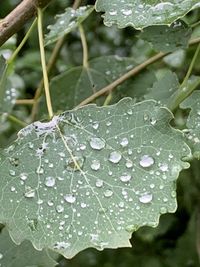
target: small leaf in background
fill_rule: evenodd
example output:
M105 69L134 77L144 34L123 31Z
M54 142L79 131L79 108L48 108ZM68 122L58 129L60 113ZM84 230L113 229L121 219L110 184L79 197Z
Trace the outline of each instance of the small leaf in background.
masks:
M90 105L56 116L49 122L36 122L21 130L18 135L18 139L8 148L2 152L0 163L1 172L0 221L8 226L12 238L17 244L26 239L30 240L37 249L50 248L69 258L86 248L93 247L99 250L106 248L130 247L129 239L132 232L145 225L155 227L158 223L160 215L169 212L174 212L177 206L176 199L176 180L181 170L190 166L183 158L190 155L190 149L184 142L182 134L168 125L173 116L166 108L160 107L153 101L149 100L135 104L131 98L125 98L115 105L106 107L98 107L94 105Z
M82 6L75 10L72 8L67 8L64 13L56 16L57 20L55 24L53 25L49 25L48 28L50 30L45 39L45 44L48 45L56 41L73 30L87 18L93 10L93 6Z
M145 100L146 99L153 99L157 101L163 105L167 106L167 105L171 100L172 95L178 90L180 86L177 75L171 71L169 70L168 70L161 75L163 76L159 78L153 85L154 86L147 91L149 92L144 95Z
M116 23L120 29L129 26L131 26L137 29L141 29L153 25L169 25L173 22L182 17L190 11L200 6L199 0L185 0L187 1L179 0L170 0L162 2L155 0L123 0L125 1L117 0L96 0L96 12L105 12L103 16L105 25L110 26Z
M193 149L193 153L194 157L198 158L199 160L200 156L200 91L194 91L185 101L180 104L180 107L183 109L191 109L191 110L188 117L186 125L188 129L186 131L186 136L190 144L190 145Z
M50 87L52 98L53 108L55 112L62 111L76 107L79 103L102 88L118 78L136 65L135 60L131 58L120 57L116 56L103 56L89 61L89 69L81 66L73 68L53 78L51 82ZM41 109L41 113L47 114L47 112L43 110L45 106L43 100L40 105ZM97 104L103 104L105 97L102 99L96 101Z
M39 251L35 250L30 242L31 241L24 241L21 245L17 245L13 243L6 228L4 228L0 233L0 266L5 267L27 267L31 266L38 267L52 267L56 266L57 263L51 258L50 257L47 251Z
M147 28L145 28L139 37L142 39L146 40L147 42L151 43L152 47L157 51L168 52L172 52L178 49L179 48L187 48L188 42L191 36L192 32L191 28L188 27L185 23L180 20L175 22L169 27L170 26L151 26Z

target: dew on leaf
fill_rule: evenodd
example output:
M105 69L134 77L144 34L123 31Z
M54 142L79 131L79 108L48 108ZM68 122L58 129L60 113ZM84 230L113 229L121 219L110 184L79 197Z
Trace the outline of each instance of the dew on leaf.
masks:
M55 178L53 177L49 177L51 176L45 178L45 185L48 187L53 187L55 184Z
M127 138L126 137L121 140L120 144L122 147L126 147L127 146L129 142Z
M21 173L20 175L20 179L24 181L27 179L28 175L27 173Z
M130 174L124 173L124 174L120 176L120 180L123 182L129 182L131 180L132 176Z
M98 178L95 184L96 184L96 187L101 188L103 185L103 181L99 179Z
M103 139L95 137L92 137L90 140L90 144L91 148L93 148L95 150L102 150L105 146L105 141Z
M13 192L17 189L13 186L11 186L11 190L10 188L11 192Z
M164 163L160 165L159 168L162 172L164 172L168 171L168 164L166 163Z
M67 194L64 196L64 200L69 203L75 203L76 199L76 197L72 194Z
M35 196L35 189L34 189L29 186L25 186L25 191L24 196L27 198L34 198Z
M36 169L36 173L39 174L43 174L44 172L44 168L41 166L40 166Z
M16 174L17 173L13 170L9 170L9 174L12 176L15 176Z
M133 162L129 160L127 160L125 164L127 168L132 168L133 166Z
M17 158L9 158L9 160L12 166L13 165L15 167L17 167L19 164L19 159Z
M66 169L70 171L81 171L79 170L83 167L85 159L83 158L85 157L79 156L74 156L74 157L67 160L66 163Z
M87 204L82 202L81 204L81 208L86 208L87 205L85 205Z
M56 210L58 213L62 213L64 211L64 207L62 205L58 205L56 206Z
M109 161L113 163L119 163L119 161L120 161L122 157L121 153L117 151L114 151L110 153L109 157Z
M147 204L145 203L150 203L152 201L153 197L154 196L150 193L144 193L146 194L142 194L139 198L139 201L142 203Z
M108 189L104 192L104 196L107 197L111 197L113 195L113 191L109 189Z
M145 156L142 156L139 163L140 165L141 166L145 168L152 166L154 164L154 160L151 156L147 155L143 155Z
M91 165L91 169L97 171L95 170L99 170L100 166L100 161L98 160L93 160Z

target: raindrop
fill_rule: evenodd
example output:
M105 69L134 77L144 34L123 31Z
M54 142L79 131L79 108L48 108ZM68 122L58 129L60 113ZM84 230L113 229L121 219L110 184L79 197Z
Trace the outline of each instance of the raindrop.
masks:
M86 206L86 203L81 203L81 208L86 208L87 204Z
M168 164L166 163L164 163L159 166L161 167L159 167L162 172L164 172L168 171Z
M126 147L127 146L129 142L127 138L126 137L121 140L120 144L122 147Z
M150 121L151 125L155 126L154 125L158 122L157 121L155 118L151 118Z
M58 213L62 213L64 211L64 207L62 205L58 205L56 206L56 210Z
M120 180L123 182L129 182L131 180L132 176L130 174L124 173L124 174L120 176Z
M55 178L51 177L46 177L45 181L45 185L48 187L53 187L55 184Z
M54 204L52 200L50 200L47 202L48 206L53 206Z
M104 196L107 197L111 197L113 195L113 191L109 189L108 189L104 192Z
M109 161L113 163L117 163L121 160L122 156L118 151L114 151L110 153L109 157Z
M103 181L99 179L97 179L96 183L96 187L101 188L103 185Z
M100 166L100 161L98 160L93 160L91 165L91 169L97 171L95 170L99 170Z
M76 199L76 197L72 194L68 194L64 196L65 201L69 203L75 203Z
M24 196L28 198L32 198L35 197L35 190L29 186L27 186L26 185L25 190Z
M13 192L17 189L13 186L11 186L11 190L10 188L11 192Z
M154 160L151 156L147 155L145 155L141 157L140 162L140 166L144 167L144 168L152 166L154 164Z
M95 122L94 122L92 126L94 129L98 129L99 125L99 123Z
M126 166L128 168L134 167L133 166L133 165L132 161L128 160L127 159Z
M27 173L21 173L20 175L20 179L24 181L25 180L27 179L28 175Z
M92 137L90 140L90 145L93 149L98 150L100 150L104 148L105 146L105 141L103 139L95 137Z
M121 208L124 208L125 205L124 202L121 201L119 204L120 209Z
M0 261L3 257L3 254L0 253Z
M66 161L66 169L70 171L81 171L79 170L83 167L84 161L85 160L84 157L80 156L74 156L73 160L72 158L71 158Z
M17 173L13 170L9 170L9 174L12 176L15 176L16 174Z
M42 166L40 166L36 169L36 173L39 174L43 174L44 172L44 170Z
M146 194L141 195L139 199L140 202L146 204L146 203L150 203L152 201L153 197L154 196L150 193L146 193Z
M19 159L17 158L9 158L9 160L12 166L13 165L15 167L17 167L19 164Z

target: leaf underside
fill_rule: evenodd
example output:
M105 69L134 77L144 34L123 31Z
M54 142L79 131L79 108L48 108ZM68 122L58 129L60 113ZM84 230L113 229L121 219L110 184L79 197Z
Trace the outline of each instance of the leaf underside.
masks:
M30 240L36 249L50 248L69 258L86 248L93 247L99 250L106 248L130 247L129 239L132 232L145 225L156 226L160 215L167 212L174 212L177 206L176 201L176 186L175 182L181 170L190 166L182 159L190 154L190 149L184 142L180 132L170 127L169 122L172 118L172 114L165 108L158 106L155 101L149 100L135 104L131 98L125 98L115 105L106 107L99 107L91 105L56 116L49 122L36 122L21 130L18 135L18 139L7 149L2 152L0 163L1 172L0 221L8 226L12 239L18 244L25 239Z
M173 22L187 14L191 10L196 8L200 6L199 0L169 0L165 1L151 0L123 0L125 1L117 0L109 0L111 1L103 0L96 0L96 11L101 12L105 12L104 16L104 22L106 26L110 26L116 23L120 29L128 26L132 26L139 30L152 25L169 25Z

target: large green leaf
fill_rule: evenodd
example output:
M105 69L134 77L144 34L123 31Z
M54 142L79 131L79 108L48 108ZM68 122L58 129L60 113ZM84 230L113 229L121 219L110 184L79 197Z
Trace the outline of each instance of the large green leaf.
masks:
M107 248L126 247L130 246L129 240L131 233L141 226L147 225L156 227L160 214L175 211L177 206L176 201L176 179L183 168L188 168L189 164L183 161L184 157L190 155L190 148L184 143L181 132L170 127L169 122L172 118L172 114L165 108L158 106L155 101L148 100L137 104L130 98L125 98L116 105L105 107L98 107L94 105L89 105L73 111L69 111L55 117L49 122L36 122L21 130L16 141L2 153L0 161L1 174L0 221L8 226L12 238L17 244L26 239L30 240L37 249L50 248L70 258L80 251L88 247L94 247L100 250Z
M188 42L191 36L192 32L191 28L188 27L185 23L181 21L178 21L173 23L170 27L166 26L152 26L144 29L142 33L140 34L140 38L141 38L151 43L154 49L158 51L167 52L172 52L178 49L179 48L186 48L188 44Z
M72 8L67 8L63 14L57 15L57 20L55 24L54 25L50 25L48 26L49 32L46 36L45 41L46 45L53 43L61 37L67 34L73 30L87 18L93 10L95 8L92 6L82 6L75 10Z
M194 91L185 101L180 104L180 107L184 109L191 109L187 120L187 124L186 124L188 129L186 130L185 134L193 151L194 157L200 158L200 91Z
M186 14L191 10L200 6L199 0L166 0L162 1L154 0L123 0L125 1L117 0L96 0L96 10L100 12L105 12L104 17L104 22L106 26L110 26L113 24L117 24L119 28L123 28L128 26L132 26L137 29L141 29L148 26L155 25L169 25L177 19L182 17Z
M5 227L1 232L0 235L0 266L5 267L53 267L57 264L56 263L53 259L49 257L48 253L45 251L39 251L35 250L29 241L25 241L20 245L18 246L13 243L9 236L8 232Z

